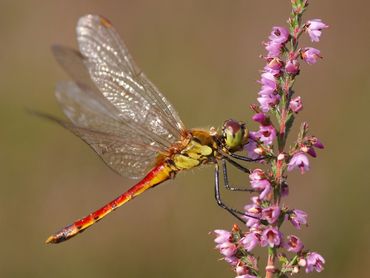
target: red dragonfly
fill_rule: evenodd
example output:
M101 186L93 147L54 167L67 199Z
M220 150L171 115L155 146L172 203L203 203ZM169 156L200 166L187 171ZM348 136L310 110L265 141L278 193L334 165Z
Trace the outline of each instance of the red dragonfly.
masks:
M225 187L232 190L238 190L229 186L226 164L227 162L249 174L249 170L238 163L232 158L248 161L253 161L247 157L235 154L248 142L248 130L244 123L233 120L225 121L221 133L212 127L209 131L200 129L186 129L172 105L137 67L124 44L108 20L96 15L87 15L80 18L77 25L77 36L79 51L62 46L54 46L52 49L57 61L71 77L72 81L58 83L56 89L56 97L69 121L60 120L52 116L39 113L40 115L58 123L72 132L88 144L102 159L108 166L121 175L133 178L142 178L139 182L115 199L94 212L55 233L47 239L45 243L59 243L71 238L100 220L111 212L145 191L175 176L179 172L206 164L215 164L215 195L218 204L243 222L242 213L225 205L220 197L218 160L222 162Z

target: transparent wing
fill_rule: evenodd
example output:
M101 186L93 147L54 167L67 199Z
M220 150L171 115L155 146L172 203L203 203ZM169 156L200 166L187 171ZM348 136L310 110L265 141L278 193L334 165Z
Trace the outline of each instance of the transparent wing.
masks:
M84 62L95 85L103 95L118 111L117 116L124 121L131 123L135 128L139 127L151 134L152 139L163 146L170 146L181 138L184 128L183 124L172 106L159 91L136 66L124 44L108 20L96 15L88 15L81 17L77 25L77 38L82 56L85 58Z
M110 167L121 175L137 178L143 176L154 163L159 153L166 153L171 145L179 141L184 133L184 127L176 112L171 105L151 82L140 71L133 61L123 43L108 21L98 16L88 15L80 19L77 26L77 36L81 52L62 46L54 46L52 50L57 60L75 82L62 82L57 85L56 96L71 124L59 120L53 119L70 130L89 144Z
M65 114L72 123L67 123L59 120L53 117L47 116L47 118L52 119L71 131L91 146L95 152L99 155L108 166L121 175L133 178L139 178L146 174L150 167L154 166L155 160L159 153L163 153L167 150L154 142L153 144L153 139L139 132L139 130L134 130L129 126L115 118L116 116L109 107L110 103L87 89L83 90L73 82L61 82L57 84L56 95L58 101L61 105Z

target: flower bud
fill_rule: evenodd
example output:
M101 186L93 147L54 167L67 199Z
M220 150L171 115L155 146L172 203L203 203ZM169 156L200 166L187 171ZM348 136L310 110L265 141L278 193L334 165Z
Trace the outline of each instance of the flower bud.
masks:
M277 160L280 161L281 161L285 159L285 154L284 153L280 153L277 157Z
M292 274L295 274L299 272L299 267L298 266L294 266L292 272Z
M316 151L315 151L313 147L311 147L305 152L307 153L313 157L315 157L313 158L317 157Z
M253 114L252 120L253 120L259 123L264 126L269 125L271 124L270 119L266 114L262 113L258 113L254 115Z
M320 142L318 138L314 137L313 136L312 142L314 147L321 149L324 149L324 145Z
M255 147L254 152L259 155L263 155L265 153L263 149L264 148L259 147L257 148L256 149Z
M298 96L294 98L290 101L289 106L289 108L295 113L297 113L303 109L303 106L302 101L300 96Z
M300 258L298 262L298 265L302 267L305 267L306 265L306 260L304 258Z

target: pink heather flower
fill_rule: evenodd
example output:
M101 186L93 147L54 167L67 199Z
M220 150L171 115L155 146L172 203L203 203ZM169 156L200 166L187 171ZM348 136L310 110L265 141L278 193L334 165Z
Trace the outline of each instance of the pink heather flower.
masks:
M257 278L257 276L252 275L248 274L250 273L250 267L253 267L255 258L252 259L250 255L249 257L248 255L247 262L240 262L240 263L237 267L236 265L235 271L238 276L235 277L237 278Z
M227 257L231 257L235 254L237 250L237 246L234 244L230 242L224 242L222 243L217 245L216 248L219 249L220 253L224 256Z
M301 240L297 237L293 235L287 236L288 240L285 244L284 242L284 246L289 252L298 253L302 250L304 246Z
M320 272L324 269L323 266L324 262L325 264L325 259L319 254L315 252L310 252L307 254L306 261L306 273L312 272L314 270L318 271L316 272Z
M276 137L276 132L275 128L271 125L267 126L260 126L260 128L256 135L265 145L271 145Z
M217 229L213 231L216 236L214 242L218 244L221 244L225 242L230 242L231 236L231 232L225 230Z
M244 217L246 221L246 226L249 227L256 227L260 224L261 212L262 211L261 206L261 200L256 196L254 197L251 198L251 199L253 203L248 205L244 206L244 210L246 214ZM254 216L252 217L249 216Z
M298 168L300 169L302 174L307 171L309 170L309 161L306 155L302 152L297 152L299 153L294 154L290 161L288 165L288 171L292 171L293 169Z
M318 42L319 40L323 29L330 27L324 23L319 19L315 19L307 21L306 25L307 27L306 31L307 31L310 37L312 42Z
M280 210L279 206L270 206L272 207L264 208L262 211L262 217L265 221L266 219L268 223L271 224L275 223L278 219L280 215L281 210Z
M252 159L256 159L260 157L261 156L254 151L257 147L257 145L256 141L252 140L249 140L247 144L244 147L244 148L247 152L247 156Z
M256 232L251 232L247 234L240 240L240 243L243 245L244 249L250 252L260 243L260 234Z
M275 76L279 74L281 69L283 65L283 63L279 58L275 57L273 58L267 58L267 64L264 68L265 73L266 72L269 72L273 74Z
M296 229L300 229L301 227L301 225L307 225L307 217L308 217L307 213L301 210L295 209L289 214L289 218L288 218L292 224Z
M282 44L271 41L265 43L265 48L268 52L267 57L272 58L279 57L282 48Z
M249 268L248 266L244 264L242 264L238 265L235 269L235 271L239 278L242 275L248 274L249 272Z
M253 135L253 132L249 132L248 137L248 143L244 146L244 150L246 150L249 158L254 159L260 158L262 156L256 151L258 148L258 140L260 139ZM262 160L259 162L263 162Z
M225 257L224 260L228 263L233 266L235 266L239 263L239 259L235 256L231 256L229 257Z
M290 74L293 75L294 75L298 74L300 69L299 70L300 65L298 61L295 59L291 60L288 60L288 61L285 66L285 71Z
M289 36L289 31L284 27L274 26L272 31L269 37L270 41L275 42L273 43L283 44L288 40Z
M277 86L277 81L275 77L272 73L268 72L265 72L261 74L261 78L260 83L263 85L261 86L266 86L268 88L272 88L270 89L276 90Z
M303 106L302 101L300 96L298 96L294 98L290 101L289 106L289 107L293 112L297 113L303 109Z
M260 180L252 180L250 181L251 185L252 188L257 190L261 192L259 196L259 199L263 200L270 192L272 188L270 183L267 179L264 179Z
M258 98L257 99L260 105L261 110L265 113L269 111L270 109L278 104L280 100L280 96L277 94L271 94L269 95L265 95Z
M262 86L259 92L258 91L258 95L263 97L264 96L268 96L276 94L276 85L273 87L271 87L266 85L262 85Z
M315 64L319 58L323 58L320 55L320 51L317 49L309 47L307 47L302 50L301 51L301 56L304 61L309 64Z
M282 236L281 232L275 227L269 227L262 232L261 241L261 246L264 247L268 245L271 247L277 247L280 245Z
M270 108L276 105L280 100L280 96L276 93L277 85L277 81L274 75L270 72L263 72L261 76L261 80L259 81L262 85L262 87L258 94L259 94L260 97L256 99L259 101L262 112L266 112L270 110Z
M253 181L259 181L263 179L267 179L266 178L264 171L260 169L257 168L252 171L252 172L249 176L250 180Z

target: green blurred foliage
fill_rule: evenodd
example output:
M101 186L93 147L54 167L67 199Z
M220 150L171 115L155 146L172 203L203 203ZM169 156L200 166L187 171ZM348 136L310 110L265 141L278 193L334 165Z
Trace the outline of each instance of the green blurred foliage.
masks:
M235 220L217 206L213 199L212 167L199 169L181 175L130 203L82 235L61 245L46 246L43 242L50 233L109 201L134 183L114 174L79 140L59 127L28 115L24 109L30 108L61 115L53 94L55 83L66 76L57 65L49 51L50 45L57 42L75 46L74 26L79 16L89 13L99 13L111 19L140 66L176 107L187 126L207 128L231 117L249 121L252 114L248 107L255 100L258 89L257 79L264 62L257 56L265 52L260 42L266 39L273 25L283 25L289 13L289 1L253 1L241 0L225 1L132 0L90 1L43 1L39 0L21 1L0 0L0 212L0 225L2 244L0 250L0 277L233 277L226 263L216 261L220 257L214 249L213 238L206 233L216 228L230 228ZM297 233L308 247L321 253L327 260L326 269L319 277L364 277L368 271L365 267L370 258L368 210L369 206L369 152L366 146L370 133L368 120L369 94L369 37L368 2L356 0L352 3L329 0L312 2L305 18L321 18L330 26L317 46L325 58L314 66L303 65L296 87L297 93L303 97L304 109L296 122L308 121L312 132L322 140L326 147L312 163L312 171L302 176L298 172L290 175L291 195L287 201L288 205L309 211L310 226ZM242 204L248 200L248 195L231 193L226 195L229 203ZM234 175L234 183L247 184L247 176Z

